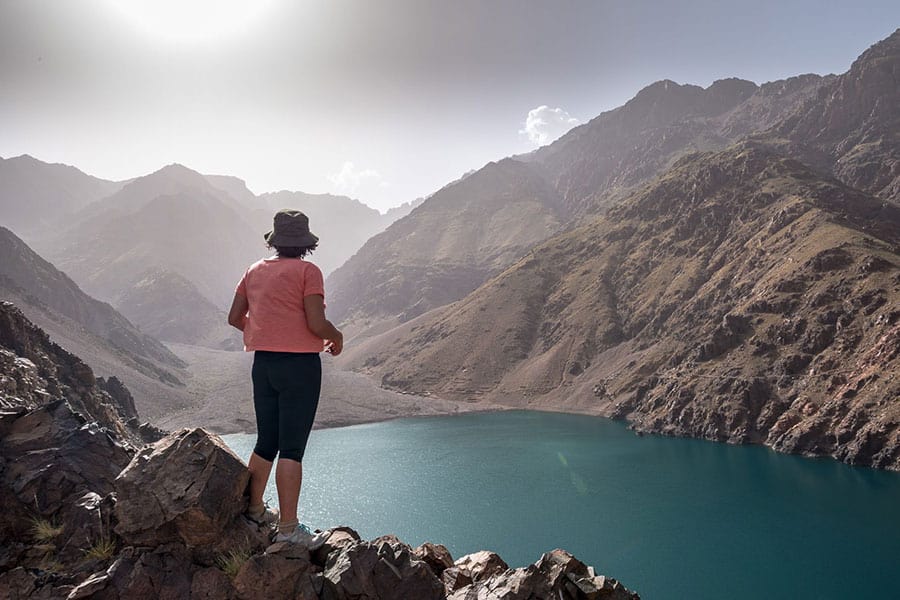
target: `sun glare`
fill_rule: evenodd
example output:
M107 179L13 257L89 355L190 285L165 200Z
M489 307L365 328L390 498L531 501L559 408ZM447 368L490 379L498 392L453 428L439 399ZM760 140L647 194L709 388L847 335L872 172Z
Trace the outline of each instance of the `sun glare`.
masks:
M108 0L109 4L127 20L148 35L161 40L176 42L204 42L215 41L248 31L265 15L274 3L274 0Z

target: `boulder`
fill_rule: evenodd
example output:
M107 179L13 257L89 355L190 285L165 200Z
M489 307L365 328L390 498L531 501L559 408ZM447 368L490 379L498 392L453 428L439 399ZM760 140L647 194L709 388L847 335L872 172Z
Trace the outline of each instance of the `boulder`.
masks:
M312 553L311 558L314 564L324 568L328 558L331 554L357 542L361 539L358 533L354 530L348 527L336 527L328 531L328 536L324 543Z
M214 567L208 567L199 570L194 573L191 584L191 591L190 596L191 600L233 600L236 596L236 591L231 581L228 577L221 569Z
M396 549L384 539L380 544L360 542L347 546L329 556L324 575L323 597L332 600L402 600L414 598L418 600L444 599L444 587L427 564L414 558L410 551L402 547Z
M451 567L444 570L441 575L441 580L448 594L469 585L473 583L473 579L468 572L457 567Z
M443 545L426 542L413 550L413 556L429 565L437 577L441 577L444 570L454 565L452 557L448 549Z
M495 575L499 575L509 569L508 565L498 554L488 551L481 551L458 558L454 565L465 572L476 582L486 579Z
M14 566L28 560L28 548L34 540L32 529L33 518L51 525L64 526L62 531L40 542L55 553L55 560L64 564L82 563L82 550L101 538L100 520L95 526L80 528L75 525L92 523L99 514L100 504L91 509L79 504L84 497L103 498L113 491L116 474L130 461L130 451L93 422L87 422L64 401L55 401L30 411L22 411L5 419L0 445L0 499L4 508L0 517L0 536L10 541L0 553L0 565ZM105 535L112 534L107 526Z
M199 428L176 432L145 448L136 455L115 481L118 500L116 507L117 525L115 531L130 545L156 545L179 541L189 547L212 547L222 543L227 528L238 520L247 503L244 493L250 476L244 464L218 437Z
M241 568L235 578L234 583L238 598L249 600L261 599L308 600L318 600L317 588L321 590L321 577L316 577L316 572L311 564L308 550L303 546L284 543L272 545L264 554L250 557Z
M179 600L190 597L192 586L193 572L197 567L192 564L188 550L180 544L167 544L146 552L139 552L132 548L127 548L120 553L119 558L105 571L93 574L73 589L66 600L108 600L150 598L157 600Z

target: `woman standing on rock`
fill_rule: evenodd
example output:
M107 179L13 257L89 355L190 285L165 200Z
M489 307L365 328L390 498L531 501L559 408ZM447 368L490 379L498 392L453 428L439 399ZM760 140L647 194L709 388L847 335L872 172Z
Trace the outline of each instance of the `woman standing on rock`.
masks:
M317 247L318 238L310 232L307 216L299 211L284 209L275 213L273 229L264 238L276 256L258 261L249 267L238 284L228 318L229 324L242 331L245 351L255 351L252 372L253 394L258 433L257 442L249 462L250 480L250 505L247 516L259 523L272 523L278 518L278 531L274 540L308 544L311 540L309 529L298 522L297 509L302 479L302 460L317 408L321 384L321 363L319 352L325 351L337 356L342 351L343 335L325 316L323 276L319 268L303 258ZM275 474L280 513L265 509L263 495L276 455L278 460Z

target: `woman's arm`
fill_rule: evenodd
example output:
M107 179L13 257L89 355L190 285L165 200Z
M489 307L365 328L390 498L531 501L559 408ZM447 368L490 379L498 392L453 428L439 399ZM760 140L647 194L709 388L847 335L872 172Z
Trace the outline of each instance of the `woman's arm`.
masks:
M245 325L247 312L249 308L249 305L246 297L235 293L232 305L229 311L228 318L228 324L236 328L243 332Z
M312 332L326 341L326 350L335 356L341 353L343 345L343 335L332 323L325 318L324 296L317 294L304 296L304 308L306 316L307 325Z

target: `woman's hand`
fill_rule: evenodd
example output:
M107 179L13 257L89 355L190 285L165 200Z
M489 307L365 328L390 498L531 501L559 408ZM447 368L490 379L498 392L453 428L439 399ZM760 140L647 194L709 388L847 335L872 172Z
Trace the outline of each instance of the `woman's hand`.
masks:
M343 347L343 336L339 330L338 333L339 335L332 339L325 339L325 351L335 356L339 355L342 351Z

